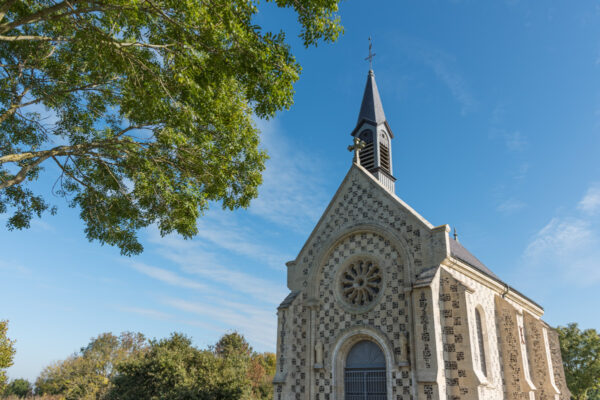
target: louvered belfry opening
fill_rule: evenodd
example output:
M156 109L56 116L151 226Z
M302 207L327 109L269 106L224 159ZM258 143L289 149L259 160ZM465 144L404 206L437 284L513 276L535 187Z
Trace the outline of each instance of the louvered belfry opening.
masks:
M365 340L358 343L352 348L347 357L345 371L344 383L345 393L345 400L386 400L387 396L387 391L385 361L383 353L376 343Z
M390 158L389 149L387 141L381 141L379 148L380 162L381 167L387 172L390 173Z
M371 130L365 130L360 133L359 139L365 143L365 147L359 152L360 160L360 164L369 171L375 168L375 162L374 145L373 134Z

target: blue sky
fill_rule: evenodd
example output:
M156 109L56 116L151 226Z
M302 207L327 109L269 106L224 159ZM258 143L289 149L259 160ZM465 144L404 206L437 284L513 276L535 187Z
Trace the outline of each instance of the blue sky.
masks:
M224 212L217 205L199 221L199 237L186 241L176 236L161 238L153 228L141 233L146 250L140 257L124 258L116 249L85 241L77 212L55 197L59 215L35 222L30 230L17 232L0 231L0 319L10 319L9 335L17 340L15 364L8 372L10 377L35 378L43 366L68 356L102 332L140 331L150 337L163 337L174 331L186 332L200 348L212 344L225 332L239 330L258 351L274 351L276 306L287 293L284 262L294 258L349 168L352 156L346 149L356 121L367 73L368 36L373 36L374 68L386 115L394 133L393 152L397 194L434 225L448 224L458 229L461 242L499 276L546 308L545 320L555 326L577 321L584 328L600 328L599 300L600 280L600 4L595 1L371 1L349 0L342 3L340 13L346 33L335 43L305 50L295 36L298 28L290 12L267 6L256 21L270 30L286 29L293 50L303 68L292 109L269 121L256 121L263 130L262 143L271 155L259 196L248 210ZM38 190L49 192L53 178L37 184Z

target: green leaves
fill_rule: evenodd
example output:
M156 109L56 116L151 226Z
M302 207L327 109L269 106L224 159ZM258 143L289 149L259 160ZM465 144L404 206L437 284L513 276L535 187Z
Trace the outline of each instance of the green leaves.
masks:
M560 340L561 351L567 384L573 396L577 400L586 400L591 392L600 389L600 336L596 330L592 329L581 331L578 327L576 323L572 323L565 327L557 327Z
M36 0L25 2L7 2L0 9L0 212L12 212L8 228L27 228L31 219L51 209L44 196L34 193L27 185L50 171L59 170L54 193L66 198L71 206L79 208L88 239L120 247L122 254L131 255L144 250L136 237L139 229L155 223L163 236L174 231L188 238L196 234L196 220L205 212L210 201L220 201L225 208L247 207L256 195L267 155L259 149L259 133L251 117L269 118L292 105L294 84L301 70L285 41L285 34L265 32L252 23L259 2L240 0L183 1L167 0L127 0L57 2ZM319 40L334 41L341 30L335 15L338 0L275 1L281 7L291 7L297 12L305 45L315 45ZM57 168L40 169L49 162Z
M9 367L13 364L13 359L15 352L14 344L14 340L12 340L7 337L8 323L6 320L2 321L0 319L0 394L4 389L5 384L6 386L6 378L7 380L5 369Z
M83 399L95 400L103 397L111 387L111 380L116 374L116 365L143 352L146 348L146 342L143 334L126 332L118 336L108 333L104 333L95 338L78 353L64 360L48 366L42 371L35 384L37 394L63 395L66 400Z

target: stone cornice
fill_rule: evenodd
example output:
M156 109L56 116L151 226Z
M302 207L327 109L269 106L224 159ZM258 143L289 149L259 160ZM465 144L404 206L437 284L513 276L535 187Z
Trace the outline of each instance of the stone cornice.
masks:
M492 278L484 274L468 264L458 259L451 257L447 257L442 263L442 265L453 269L473 279L479 283L491 289L502 297L511 301L529 312L539 318L543 315L544 311L542 307L513 290L509 285Z

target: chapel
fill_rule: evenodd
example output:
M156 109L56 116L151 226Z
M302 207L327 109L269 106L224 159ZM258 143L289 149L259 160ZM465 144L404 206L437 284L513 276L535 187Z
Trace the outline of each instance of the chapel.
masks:
M277 368L274 383L274 400L427 400L450 399L569 400L570 396L565 379L556 331L542 320L543 308L498 277L451 235L449 225L434 226L396 195L391 142L394 136L385 116L373 71L369 70L357 122L352 132L354 160L347 174L296 259L287 263L287 283L290 293L278 307L277 350Z

